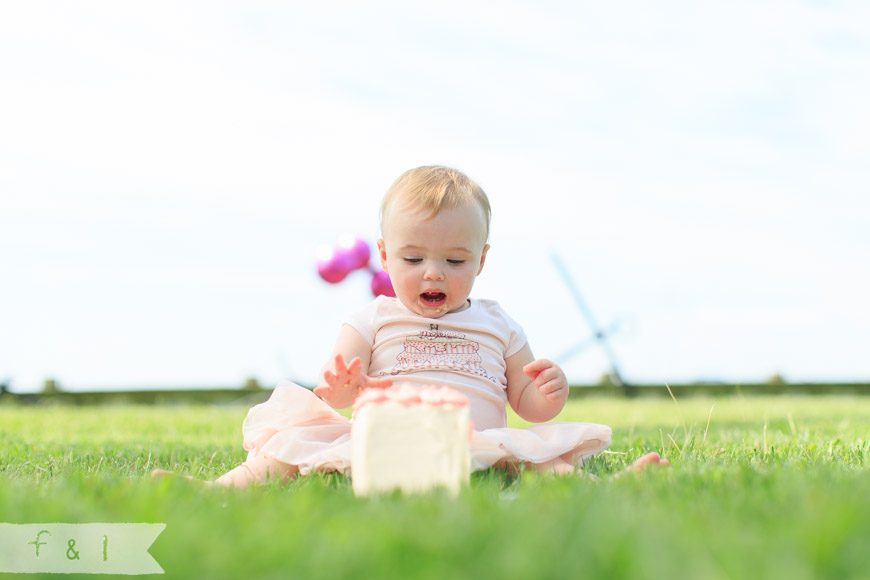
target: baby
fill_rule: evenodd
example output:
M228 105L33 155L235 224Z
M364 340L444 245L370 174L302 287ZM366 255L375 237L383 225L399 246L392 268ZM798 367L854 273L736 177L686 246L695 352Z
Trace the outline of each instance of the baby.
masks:
M279 384L268 401L251 409L243 425L244 448L250 452L246 462L215 480L218 485L241 487L270 478L289 478L314 471L350 472L350 422L334 410L350 406L363 389L387 387L396 381L420 385L447 385L469 397L472 423L471 453L473 470L524 465L546 472L571 473L610 443L611 428L593 423L548 422L561 411L568 397L569 387L563 369L548 359L535 359L521 327L494 301L470 298L473 284L484 267L489 247L490 204L482 188L460 171L441 166L428 166L409 170L399 177L385 195L381 210L381 239L377 241L380 263L390 276L397 297L381 296L344 322L329 361L314 392L286 381ZM524 420L537 424L524 429L507 428L506 403ZM666 462L654 453L640 458L632 468Z

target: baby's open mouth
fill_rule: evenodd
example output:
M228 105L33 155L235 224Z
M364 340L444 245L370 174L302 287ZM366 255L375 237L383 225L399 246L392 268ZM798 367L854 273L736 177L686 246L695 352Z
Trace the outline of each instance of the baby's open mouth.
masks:
M446 295L442 292L425 292L420 295L420 298L423 304L430 307L435 308L443 305L446 300Z

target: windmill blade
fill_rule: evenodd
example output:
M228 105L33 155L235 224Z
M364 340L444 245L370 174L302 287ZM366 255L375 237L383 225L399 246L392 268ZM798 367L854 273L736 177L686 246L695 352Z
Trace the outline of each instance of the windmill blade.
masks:
M561 354L553 359L558 365L564 365L569 360L581 352L587 349L591 346L597 343L597 338L593 336L587 339L573 347L565 351Z
M578 354L599 342L598 336L594 335L567 350L553 360L561 365ZM608 327L603 333L607 336L612 335L618 331L621 325L617 322Z
M599 344L611 364L611 373L614 383L618 385L626 385L619 370L619 366L614 353L605 339L605 335L585 301L572 277L558 254L553 252L551 258L557 270L563 279L572 295L576 304L589 325L594 334L594 338Z

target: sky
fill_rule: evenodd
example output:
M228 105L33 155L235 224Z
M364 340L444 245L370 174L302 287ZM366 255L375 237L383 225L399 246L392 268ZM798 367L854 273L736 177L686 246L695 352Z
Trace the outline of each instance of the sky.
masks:
M250 376L268 386L284 378L310 385L316 381L344 318L370 301L369 274L358 270L340 284L328 285L315 273L315 252L348 233L376 243L380 197L399 174L412 167L440 163L460 168L486 190L493 206L491 249L471 296L495 299L524 327L535 355L558 360L572 383L595 383L611 366L552 257L557 255L608 338L624 379L632 383L759 382L777 373L792 382L870 381L870 68L870 5L859 1L607 2L36 2L0 3L0 380L19 392L39 390L47 377L69 390L239 386Z

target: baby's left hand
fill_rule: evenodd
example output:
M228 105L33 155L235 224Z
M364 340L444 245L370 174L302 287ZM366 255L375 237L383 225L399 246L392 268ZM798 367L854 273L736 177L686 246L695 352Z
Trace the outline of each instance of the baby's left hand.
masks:
M566 376L559 365L547 359L539 359L527 364L523 368L523 372L533 380L535 386L542 395L549 401L555 403L563 402L567 399L569 387Z

